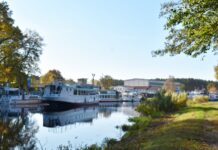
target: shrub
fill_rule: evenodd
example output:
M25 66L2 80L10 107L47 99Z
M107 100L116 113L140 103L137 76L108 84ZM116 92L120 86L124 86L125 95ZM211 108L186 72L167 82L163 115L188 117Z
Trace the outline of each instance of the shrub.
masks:
M135 117L128 119L130 120L128 121L133 123L133 125L128 127L128 131L141 129L141 128L145 127L150 123L151 119L150 117L138 116L140 117Z
M182 93L180 93L176 94L178 93L173 93L171 97L172 97L172 99L173 103L178 107L176 108L185 107L186 106L188 99L188 97L186 93L184 92Z
M200 95L199 96L195 96L192 98L194 102L198 103L202 103L207 102L209 101L209 97L208 96Z
M160 91L161 92L157 93L155 97L151 98L143 99L142 103L139 106L138 104L137 111L144 115L148 116L149 115L153 117L156 117L161 115L161 111L162 112L166 113L175 111L182 107L186 106L187 100L188 100L187 95L186 93L174 93L170 92Z

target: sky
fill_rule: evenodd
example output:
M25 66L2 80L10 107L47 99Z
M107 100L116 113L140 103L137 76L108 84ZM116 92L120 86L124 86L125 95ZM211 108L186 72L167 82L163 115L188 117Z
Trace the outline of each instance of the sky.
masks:
M75 80L78 78L92 78L92 73L96 74L96 79L104 75L110 75L114 78L119 79L142 78L148 79L153 78L167 78L171 76L178 78L196 78L210 80L215 80L214 73L214 67L218 62L217 56L208 53L202 61L202 57L196 58L192 58L184 55L156 57L152 57L151 51L163 48L166 36L168 32L164 30L165 18L159 18L160 7L162 3L166 2L167 0L101 0L7 0L10 8L13 12L12 16L15 20L15 25L19 26L23 31L30 29L38 32L43 37L45 45L39 65L41 70L41 74L45 74L49 69L58 69L65 78L72 78Z

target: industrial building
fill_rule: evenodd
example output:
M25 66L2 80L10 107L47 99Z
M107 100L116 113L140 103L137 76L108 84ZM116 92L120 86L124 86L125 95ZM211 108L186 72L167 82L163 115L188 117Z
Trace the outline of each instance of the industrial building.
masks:
M155 93L159 90L163 88L165 81L155 80L143 79L135 78L133 79L129 79L124 81L124 87L131 89L133 89L139 91L143 91L149 93ZM181 84L177 82L174 82L174 84L176 91L180 91Z

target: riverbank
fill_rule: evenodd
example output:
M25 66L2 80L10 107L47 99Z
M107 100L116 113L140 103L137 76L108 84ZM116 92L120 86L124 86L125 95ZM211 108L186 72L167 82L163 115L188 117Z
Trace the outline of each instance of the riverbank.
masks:
M173 150L177 149L204 150L214 150L218 149L218 102L210 102L206 103L196 104L191 104L186 107L181 109L175 113L169 115L165 115L161 117L153 119L148 123L141 124L141 125L138 129L128 131L118 143L113 141L109 144L107 149L111 149L122 150L135 149L158 150Z

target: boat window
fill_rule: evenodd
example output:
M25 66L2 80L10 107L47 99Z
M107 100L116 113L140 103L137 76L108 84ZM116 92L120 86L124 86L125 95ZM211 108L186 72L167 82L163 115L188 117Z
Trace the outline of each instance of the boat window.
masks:
M55 87L54 85L50 85L50 92L51 94L55 94L55 90L56 92Z
M17 90L15 91L9 91L9 95L14 96L19 95L19 91Z
M77 95L77 90L74 90L74 95Z
M60 87L59 85L57 88L57 94L60 94L62 89L61 85Z

